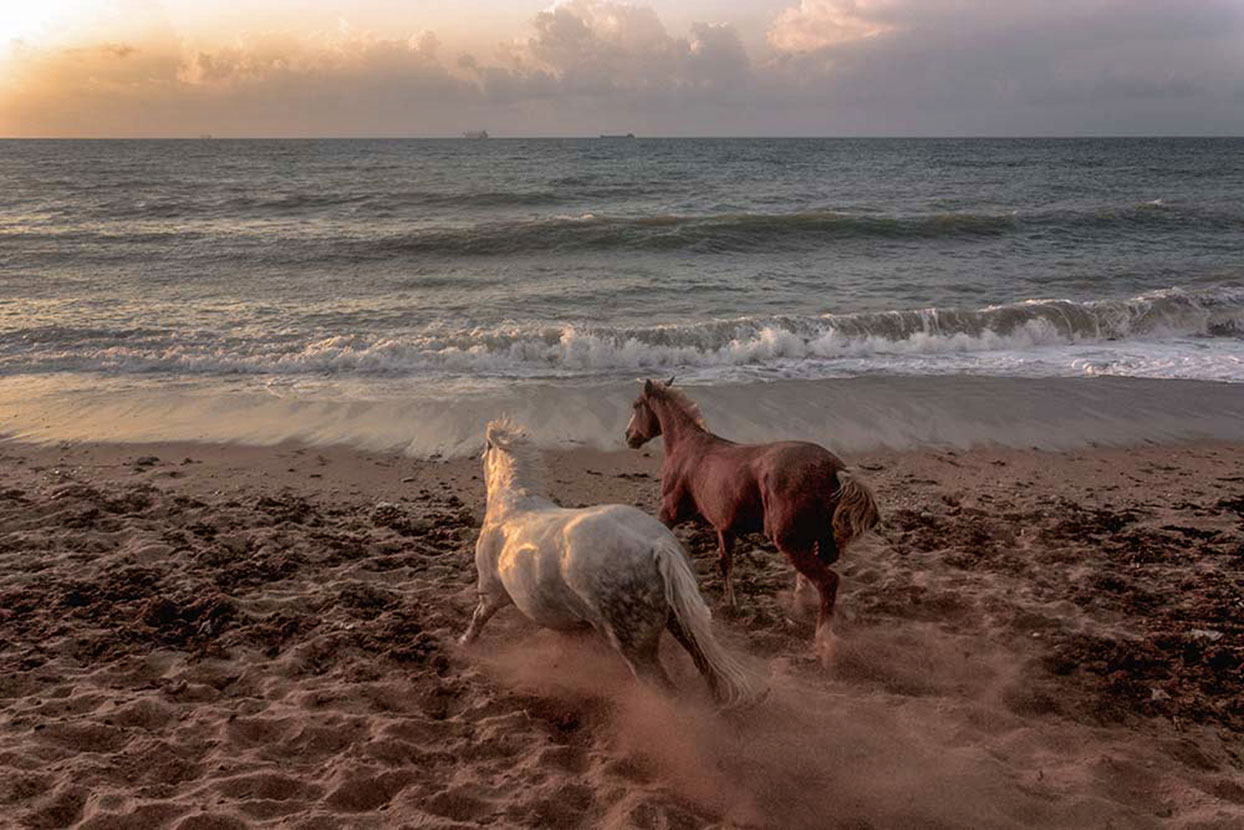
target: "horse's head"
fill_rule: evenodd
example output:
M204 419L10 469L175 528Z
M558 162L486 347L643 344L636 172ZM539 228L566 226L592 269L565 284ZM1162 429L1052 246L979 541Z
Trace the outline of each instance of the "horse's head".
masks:
M487 487L490 494L497 486L529 488L543 485L544 468L537 449L528 432L514 421L504 418L488 422L485 433L485 446L482 456Z
M509 450L513 444L526 441L525 431L507 417L502 418L488 422L485 431L485 446L481 457L487 466L490 452L497 450Z
M633 404L632 416L625 430L625 436L628 446L633 449L638 449L647 442L662 434L661 424L651 405L651 397L674 382L672 376L669 381L663 383L649 379L643 381L643 390Z

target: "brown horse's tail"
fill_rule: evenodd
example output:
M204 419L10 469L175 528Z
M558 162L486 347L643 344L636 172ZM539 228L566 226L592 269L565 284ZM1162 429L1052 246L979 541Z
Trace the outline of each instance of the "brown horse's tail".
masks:
M874 496L870 488L855 479L850 472L844 469L837 472L839 487L837 494L837 503L832 518L832 522L837 553L841 554L853 540L873 529L880 522L880 516Z

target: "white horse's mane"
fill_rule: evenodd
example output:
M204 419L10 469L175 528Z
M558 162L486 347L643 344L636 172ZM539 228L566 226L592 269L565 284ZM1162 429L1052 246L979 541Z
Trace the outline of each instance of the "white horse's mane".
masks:
M661 382L657 382L653 385L689 416L697 426L707 429L702 413L698 405L682 390Z
M502 472L509 488L523 491L530 495L543 495L545 487L546 470L542 457L527 431L507 416L487 423L486 436L489 447L500 451L501 462L507 466Z

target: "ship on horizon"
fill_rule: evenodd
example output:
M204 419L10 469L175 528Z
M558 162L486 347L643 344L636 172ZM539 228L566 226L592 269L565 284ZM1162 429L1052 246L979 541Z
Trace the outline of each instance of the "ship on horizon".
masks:
M461 136L465 139L480 140L489 138L489 133L485 130L474 130L470 131L464 131Z
M634 133L628 133L624 134L602 134L598 137L601 139L635 139L636 137Z

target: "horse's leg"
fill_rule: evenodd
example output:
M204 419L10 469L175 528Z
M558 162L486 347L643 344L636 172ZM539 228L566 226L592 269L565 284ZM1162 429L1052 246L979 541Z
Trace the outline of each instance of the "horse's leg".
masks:
M480 594L477 606L467 629L459 639L459 645L469 645L477 638L484 624L499 610L509 604L511 600L508 594L503 592L496 594Z
M689 514L685 487L679 482L668 483L663 479L662 483L661 502L657 517L659 521L671 530L687 518Z
M804 576L818 591L820 600L815 637L818 643L823 642L828 635L835 604L839 581L838 575L817 558L815 547L792 549L788 547L781 547L783 551L788 557L798 572Z
M676 686L669 677L654 651L653 653L644 655L636 654L628 657L624 654L633 672L639 680L666 693L676 693Z
M697 669L707 682L714 699L719 699L719 689L716 675L712 670L697 643L687 635L681 624L675 616L671 615L667 623L667 629L676 640L690 655Z
M718 528L717 533L719 545L719 555L718 564L724 585L724 597L726 604L733 608L736 604L732 583L732 548L734 540L733 536L726 531Z
M610 624L606 626L606 633L611 643L620 653L638 679L665 692L672 692L677 689L660 663L658 653L660 632L659 628L649 631L635 631Z
M663 503L660 509L657 517L660 522L668 528L673 529L678 523L676 511Z
M804 618L818 603L818 595L811 582L803 573L796 571L796 582L793 597L793 610L798 618Z

